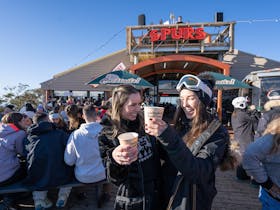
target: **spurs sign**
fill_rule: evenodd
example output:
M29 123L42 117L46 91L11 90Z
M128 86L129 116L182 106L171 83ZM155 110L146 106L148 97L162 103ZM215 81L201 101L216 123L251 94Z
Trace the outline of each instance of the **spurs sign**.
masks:
M149 36L152 42L159 41L163 41L167 39L168 36L168 39L177 40L181 39L188 40L202 40L206 38L206 33L203 28L182 27L181 27L179 28L162 28L159 30L151 30L149 34Z

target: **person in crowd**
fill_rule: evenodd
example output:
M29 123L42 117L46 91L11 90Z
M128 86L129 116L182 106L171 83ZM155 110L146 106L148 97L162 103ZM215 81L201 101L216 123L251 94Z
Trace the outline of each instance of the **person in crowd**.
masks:
M22 106L22 108L20 110L21 113L27 112L31 112L35 113L36 111L36 110L31 103L27 102L27 103L23 105L25 106Z
M101 106L99 116L101 120L107 111L111 106L111 101L109 100L105 100L107 101L103 100L101 104Z
M70 133L79 128L82 123L85 123L84 118L83 120L82 115L80 107L75 104L70 104L72 105L67 105L65 108L66 113L69 121L69 128L68 126L69 133Z
M182 77L176 87L179 93L180 105L176 111L173 128L161 119L151 118L149 124L145 124L145 129L148 134L155 136L167 153L169 159L166 159L163 168L163 172L165 180L164 185L167 194L164 200L169 200L168 209L183 209L210 210L214 198L217 193L215 186L215 172L218 166L225 170L234 168L235 164L235 158L231 155L229 137L227 130L211 115L210 106L213 95L213 88L215 84L214 78L206 74L197 76L188 74ZM198 140L201 136L205 136L205 131L209 131L208 127L214 119L218 123L215 132L209 137L205 143L201 142L202 147L199 149L198 145L201 144Z
M45 108L44 108L43 104L38 104L37 108L36 109L36 113L41 113L45 112Z
M22 113L23 117L24 117L24 121L26 126L26 129L33 124L33 118L35 114L32 116L32 114L29 114L29 116L26 114Z
M64 122L68 125L69 120L67 114L65 110L65 106L66 108L65 104L61 104L59 107L58 113L60 114Z
M25 123L28 128L33 122L33 117L35 114L36 110L32 105L31 103L26 103L20 110L19 112L22 114L25 120Z
M15 106L13 104L10 104L6 105L3 111L3 115L4 115L10 112L14 112L15 110Z
M54 113L56 112L52 111L49 114L49 116L50 122L54 123L58 129L60 129L66 132L67 134L68 132L68 126L64 121L59 113Z
M98 135L102 128L102 126L98 123L96 121L97 114L95 110L95 107L91 105L88 105L83 108L83 117L87 123L81 124L80 128L76 130L70 135L65 151L64 156L64 160L68 165L73 166L75 165L75 176L77 180L83 183L91 183L99 181L105 179L105 169L102 163L102 160L100 156L98 140Z
M264 108L265 111L264 112L258 123L257 129L255 134L255 138L257 138L261 137L266 128L267 124L278 115L280 115L280 90L278 89L274 90L272 90L267 93L267 95L268 101L265 103Z
M64 159L64 153L69 135L57 128L53 123L49 122L48 113L37 113L34 117L34 123L27 131L28 135L25 143L25 147L27 155L27 176L24 180L24 184L32 190L33 198L36 210L52 207L52 202L47 197L47 191L50 187L54 187L65 184L73 180L73 168L65 164ZM65 206L69 195L72 189L68 187L59 188L58 198L56 204L57 207L63 207Z
M249 143L250 144L254 139L254 125L256 125L258 121L258 117L254 114L250 114L247 110L247 98L242 96L241 96L234 98L232 101L232 105L234 106L234 110L231 117L231 123L234 135L234 140L238 143L239 147L239 151L241 156L242 157L245 150ZM236 178L239 180L250 180L250 178L246 173L242 166L242 164L241 164L237 167L236 172Z
M278 117L274 119L268 124L263 136L257 139L247 147L243 157L243 166L247 173L253 177L255 181L259 183L260 187L259 198L262 204L262 210L280 210L280 123L279 125L280 115Z
M94 105L98 107L101 106L102 100L101 94L98 94L97 100L94 102Z
M99 137L100 150L107 172L107 177L110 182L118 186L118 190L115 201L114 208L118 210L122 209L149 210L156 209L161 210L159 199L160 197L160 161L155 138L145 134L144 125L141 109L142 98L139 90L130 85L120 85L113 90L112 97L112 106L106 113L101 122L103 128ZM138 141L138 146L119 145L118 135L125 132L136 132L139 134Z
M183 24L183 20L182 16L178 16L176 24Z
M75 166L75 176L78 181L84 183L91 183L99 181L105 179L105 169L102 163L102 160L100 156L98 141L98 135L102 128L102 126L96 121L97 115L96 108L92 105L87 105L83 107L83 118L85 119L86 123L81 124L80 128L72 132L68 140L66 148L64 154L64 159L65 163L71 166ZM109 193L106 195L104 191L102 195L105 199L109 198Z
M67 100L66 101L67 105L71 105L75 104L74 98L72 96L68 96Z
M21 161L17 155L24 156L23 149L23 140L26 136L25 128L26 128L23 116L17 112L9 112L4 116L0 125L0 187L9 185L18 181L22 179L26 176L26 169ZM4 195L4 205L8 207L14 205L14 202L18 195L19 194L12 194L8 195Z

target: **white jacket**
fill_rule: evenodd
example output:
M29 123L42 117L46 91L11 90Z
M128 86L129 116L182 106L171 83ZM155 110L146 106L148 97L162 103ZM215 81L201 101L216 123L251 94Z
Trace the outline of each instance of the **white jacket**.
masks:
M81 125L79 129L75 130L70 136L65 150L64 157L65 163L71 166L75 164L75 175L77 180L83 183L91 183L99 181L105 179L105 171L100 154L98 140L98 135L102 128L100 124L96 122L86 123Z

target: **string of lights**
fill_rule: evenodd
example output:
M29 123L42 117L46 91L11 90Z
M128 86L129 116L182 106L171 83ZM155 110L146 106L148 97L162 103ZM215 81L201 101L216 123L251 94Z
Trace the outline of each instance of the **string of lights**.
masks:
M79 64L94 54L103 48L107 45L116 37L122 32L125 30L125 27L123 28L118 32L114 34L106 41L102 44L96 49L93 51L89 53L84 57L80 59L80 61L73 65L73 67L77 66Z
M125 30L125 27L118 32L114 34L106 41L102 44L96 49L93 51L89 53L84 57L80 59L80 61L76 63L73 67L78 65L80 63L87 59L94 54L106 46L116 37L122 32ZM241 20L237 20L234 22L239 23L249 23L249 24L261 22L276 22L276 23L280 22L280 18L266 18L264 19L257 19Z
M240 20L234 21L237 23L248 23L252 24L250 23L263 22L280 22L280 18L269 18L265 19L258 19L244 20Z

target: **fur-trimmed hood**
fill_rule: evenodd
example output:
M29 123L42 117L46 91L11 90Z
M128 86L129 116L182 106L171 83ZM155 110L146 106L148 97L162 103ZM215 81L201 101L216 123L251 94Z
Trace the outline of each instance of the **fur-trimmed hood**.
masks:
M264 110L267 111L271 110L273 107L280 107L280 100L269 100L271 101L266 102L264 106Z

